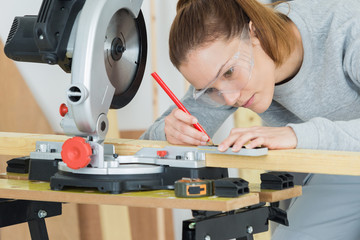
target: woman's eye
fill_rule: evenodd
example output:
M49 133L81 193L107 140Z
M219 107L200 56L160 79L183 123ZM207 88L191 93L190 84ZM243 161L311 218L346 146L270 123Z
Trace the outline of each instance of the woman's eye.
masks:
M213 88L209 88L205 91L207 94L211 94L217 91L217 89Z
M228 69L223 75L226 79L227 78L231 77L234 71L234 67L232 67Z

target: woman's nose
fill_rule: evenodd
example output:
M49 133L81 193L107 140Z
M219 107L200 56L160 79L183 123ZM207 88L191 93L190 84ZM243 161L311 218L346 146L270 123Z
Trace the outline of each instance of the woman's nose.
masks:
M225 101L226 105L231 106L233 106L237 101L240 97L240 91L231 91L233 92L223 93L222 94Z

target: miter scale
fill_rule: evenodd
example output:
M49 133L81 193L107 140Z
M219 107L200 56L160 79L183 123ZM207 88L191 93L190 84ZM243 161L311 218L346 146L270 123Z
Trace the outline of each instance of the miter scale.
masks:
M119 109L129 103L135 95L140 85L144 73L147 51L147 43L145 23L141 10L142 0L44 0L37 16L16 17L5 46L5 54L13 60L57 64L65 71L71 74L71 84L66 93L68 103L60 105L60 113L63 117L61 126L67 135L74 136L63 143L39 142L36 147L36 152L31 154L31 170L35 171L47 161L57 161L56 174L51 177L51 188L59 190L66 186L97 187L100 191L117 193L125 191L169 187L180 177L222 178L227 176L227 169L205 168L204 155L200 150L178 148L163 150L146 149L134 156L116 156L113 146L104 146L104 140L109 126L107 116L109 108ZM197 155L190 162L188 158L193 153ZM241 154L247 153L245 149Z

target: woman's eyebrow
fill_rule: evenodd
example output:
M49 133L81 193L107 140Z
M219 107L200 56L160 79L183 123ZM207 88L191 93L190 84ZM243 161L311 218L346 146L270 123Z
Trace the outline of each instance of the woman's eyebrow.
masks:
M206 88L210 85L217 79L221 72L223 68L227 63L229 60L222 65L221 66L216 75L213 79L212 77L212 81L211 79L204 88L197 89L195 90L200 91L203 90L205 88Z
M211 82L212 82L217 78L218 78L221 72L224 67L225 66L226 66L228 62L232 59L232 57L230 58L222 65L221 66L216 75Z
M228 59L225 63L221 65L217 73L216 72L216 76L210 81L209 82L207 86L204 87L206 88L208 86L216 80L219 76L222 70L228 63L233 57L232 57ZM197 89L195 90L200 91L205 88L201 88L202 89Z

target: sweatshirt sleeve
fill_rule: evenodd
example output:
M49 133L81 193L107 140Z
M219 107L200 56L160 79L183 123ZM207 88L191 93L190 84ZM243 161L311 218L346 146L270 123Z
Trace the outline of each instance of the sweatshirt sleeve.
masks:
M312 149L332 150L347 151L360 151L360 119L356 119L348 121L331 121L325 118L316 117L307 122L298 124L288 124L294 131L297 137L298 141L297 148Z
M223 123L237 108L228 106L218 107L211 107L198 104L192 96L193 88L191 85L189 89L181 100L180 100L189 112L198 119L199 122L203 127L210 137L212 137ZM165 117L169 115L176 106L172 105L152 124L140 138L146 140L166 140L164 129L165 123L164 121Z

